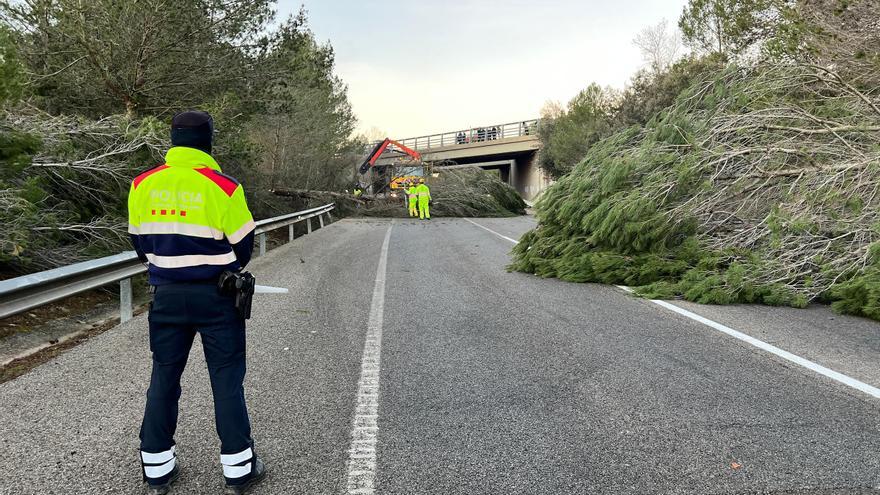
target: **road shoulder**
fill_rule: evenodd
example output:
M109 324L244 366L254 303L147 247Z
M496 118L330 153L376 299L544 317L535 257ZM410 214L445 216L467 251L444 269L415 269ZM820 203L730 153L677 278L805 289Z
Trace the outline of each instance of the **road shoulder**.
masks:
M880 386L880 323L862 318L836 314L829 307L817 305L804 309L755 305L731 305L727 306L705 305L684 301L669 301L674 305L741 332L826 367L876 387Z

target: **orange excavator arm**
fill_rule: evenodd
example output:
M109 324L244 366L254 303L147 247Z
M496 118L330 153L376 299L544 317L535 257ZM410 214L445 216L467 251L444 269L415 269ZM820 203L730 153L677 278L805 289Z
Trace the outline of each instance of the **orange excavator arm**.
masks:
M403 152L416 160L421 161L421 155L416 151L411 149L396 141L387 138L383 141L376 144L370 153L359 167L360 174L364 174L373 166L374 166L379 157L385 152L389 145L393 145Z

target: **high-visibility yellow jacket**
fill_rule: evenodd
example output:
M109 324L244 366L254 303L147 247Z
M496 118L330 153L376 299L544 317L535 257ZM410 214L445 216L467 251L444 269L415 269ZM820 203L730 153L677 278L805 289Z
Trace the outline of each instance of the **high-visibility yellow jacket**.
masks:
M416 187L415 186L411 186L407 189L406 194L407 192L409 202L415 202L417 199Z
M199 280L214 280L225 270L240 270L250 261L253 246L255 223L246 203L243 187L233 178L222 173L218 164L210 155L194 148L174 147L167 152L164 164L140 174L133 180L128 198L129 218L129 230L134 248L142 260L149 263L149 278L152 285Z
M428 201L431 199L430 190L426 184L419 184L414 191L421 201L425 197L424 201Z

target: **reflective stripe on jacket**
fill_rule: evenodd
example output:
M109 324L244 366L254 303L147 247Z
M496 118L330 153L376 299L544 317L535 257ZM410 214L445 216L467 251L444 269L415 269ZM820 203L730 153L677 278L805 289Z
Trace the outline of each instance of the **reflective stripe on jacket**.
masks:
M154 285L186 281L215 279L224 269L237 270L243 268L250 259L253 246L255 223L246 203L243 187L233 178L222 173L218 164L210 155L194 148L174 147L166 155L166 163L137 176L132 183L128 199L129 217L129 230L134 248L142 260L148 262L150 283Z
M416 188L415 192L419 198L428 197L426 198L431 199L429 187L425 184L419 184Z

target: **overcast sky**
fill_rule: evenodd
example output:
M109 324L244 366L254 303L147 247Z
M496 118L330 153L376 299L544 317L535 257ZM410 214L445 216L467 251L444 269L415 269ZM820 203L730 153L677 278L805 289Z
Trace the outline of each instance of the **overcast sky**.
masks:
M387 132L392 138L403 138L535 118L546 100L567 101L591 82L622 88L643 62L632 40L638 31L665 18L675 24L686 0L503 0L487 1L465 0L279 0L279 16L285 17L305 3L311 28L320 42L330 41L336 52L337 73L348 86L348 94L362 131L375 127Z

